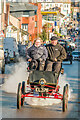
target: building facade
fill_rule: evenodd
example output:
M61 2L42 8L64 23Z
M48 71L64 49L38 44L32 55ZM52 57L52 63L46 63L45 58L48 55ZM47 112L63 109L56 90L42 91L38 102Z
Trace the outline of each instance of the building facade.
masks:
M10 6L9 20L11 24L17 28L18 34L20 33L18 32L22 32L21 34L23 37L22 40L23 43L24 39L26 40L26 39L31 41L33 42L36 37L41 33L42 27L42 22L41 7L41 3L32 3L34 4L30 3L32 4L22 3L11 3ZM25 32L25 37L23 36L22 34L24 34ZM19 39L18 40L19 42Z

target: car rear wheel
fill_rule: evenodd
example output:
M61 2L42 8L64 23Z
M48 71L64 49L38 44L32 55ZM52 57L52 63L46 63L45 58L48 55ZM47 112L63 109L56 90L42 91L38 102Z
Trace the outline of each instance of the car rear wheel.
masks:
M18 85L17 98L17 108L20 109L21 107L21 93L22 95L21 87L21 83L18 84Z
M22 93L24 96L25 93L25 81L23 81L22 84ZM21 106L25 105L24 104L24 99L26 98L22 97L24 98L21 98Z
M67 83L65 87L64 85L63 96L63 98L62 109L64 113L67 109L68 105L68 85Z
M3 75L5 72L5 66L3 66L1 71Z

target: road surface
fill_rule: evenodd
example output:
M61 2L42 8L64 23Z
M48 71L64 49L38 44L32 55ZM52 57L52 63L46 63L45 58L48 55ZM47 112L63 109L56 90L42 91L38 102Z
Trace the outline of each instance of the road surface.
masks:
M7 74L3 76L3 75L0 74L0 80L1 84L0 89L0 109L2 106L2 118L79 118L80 106L80 93L79 95L80 89L80 79L79 68L80 62L76 61L73 61L73 63L71 66L68 62L64 62L63 65L63 67L65 71L63 76L62 79L61 85L63 86L63 83L67 83L71 86L69 86L70 90L69 95L70 97L68 103L68 108L67 112L63 113L62 110L62 106L61 102L57 104L49 105L45 106L41 106L35 105L37 106L29 105L25 100L25 103L23 107L19 110L17 110L17 97L15 93L16 91L14 90L18 88L14 87L18 85L15 84L18 84L19 81L16 81L16 79L25 79L27 74L24 73L25 71L23 66L26 66L22 64L21 67L19 63L19 69L17 64L15 68L12 73L11 75L11 71L14 65L6 66L6 72ZM24 77L21 77L22 76ZM4 78L6 79L3 79Z

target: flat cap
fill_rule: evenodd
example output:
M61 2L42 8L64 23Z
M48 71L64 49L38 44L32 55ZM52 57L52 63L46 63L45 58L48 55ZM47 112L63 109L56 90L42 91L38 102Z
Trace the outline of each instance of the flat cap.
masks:
M58 40L58 37L54 36L52 36L50 40Z

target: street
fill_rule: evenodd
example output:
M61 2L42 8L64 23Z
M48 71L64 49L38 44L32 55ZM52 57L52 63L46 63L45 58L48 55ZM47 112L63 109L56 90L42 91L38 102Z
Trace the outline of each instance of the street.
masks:
M62 90L63 88L63 87L67 82L69 85L69 94L68 109L65 113L63 112L62 111L62 106L61 102L57 103L54 100L54 104L49 105L48 100L46 104L45 103L46 100L42 100L43 104L42 102L41 106L39 101L37 101L36 105L32 105L34 101L35 100L31 101L30 106L26 101L28 99L25 99L25 102L24 106L19 110L17 108L17 94L16 96L18 82L21 81L26 80L28 75L28 73L26 71L25 62L23 62L13 65L6 65L6 72L5 76L1 74L0 75L0 93L3 93L1 94L0 95L0 108L2 108L2 118L79 118L80 95L79 93L80 89L79 87L80 85L80 79L79 68L80 62L74 60L72 65L69 64L69 62L63 62L64 74L62 77L62 81L60 78L60 86ZM5 78L5 79L2 78L6 77ZM12 69L12 73L11 71ZM28 101L29 103L29 100Z
M61 118L73 120L77 119L78 120L80 119L80 61L80 23L79 0L68 0L64 1L60 0L56 1L57 0L0 0L0 119L5 118L19 118ZM64 72L62 75L62 70ZM69 85L69 90L67 89ZM68 102L68 107L66 106Z

